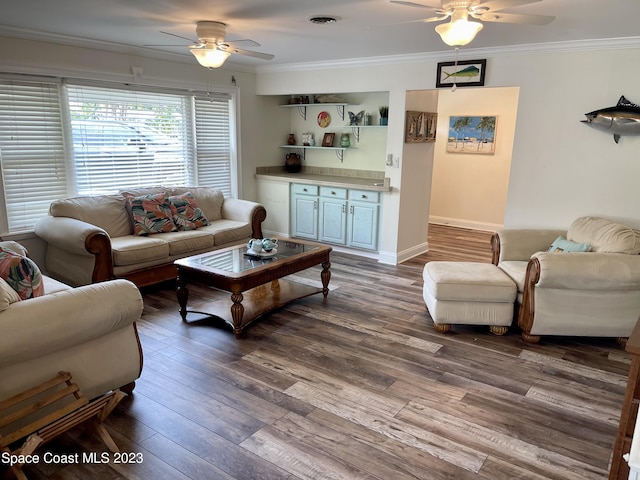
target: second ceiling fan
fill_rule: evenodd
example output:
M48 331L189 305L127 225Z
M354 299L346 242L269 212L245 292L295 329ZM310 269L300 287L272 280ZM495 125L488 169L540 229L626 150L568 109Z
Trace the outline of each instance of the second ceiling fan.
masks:
M540 1L542 0L491 0L484 2L480 0L443 0L440 8L408 1L389 0L393 3L406 6L431 9L437 15L421 20L425 22L437 22L450 18L450 22L438 25L435 29L445 43L451 46L462 46L471 42L483 27L481 22L469 21L469 17L487 22L494 22L545 25L554 20L555 16L506 13L503 10Z

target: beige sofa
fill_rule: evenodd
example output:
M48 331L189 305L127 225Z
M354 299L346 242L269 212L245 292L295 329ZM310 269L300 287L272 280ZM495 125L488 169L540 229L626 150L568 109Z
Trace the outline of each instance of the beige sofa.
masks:
M135 323L141 316L143 303L140 293L134 284L125 280L117 280L75 288L70 287L47 276L43 276L44 295L22 300L4 282L4 288L0 289L0 380L0 402L54 376L60 371L69 371L86 397L92 399L118 387L130 392L142 370L142 352ZM25 256L27 252L16 242L0 242L0 247L8 249Z
M640 232L626 225L606 219L590 216L576 219L567 230L539 229L503 229L494 234L491 242L493 254L492 263L501 268L517 285L518 321L524 341L537 342L542 335L617 337L623 344L631 333L640 314ZM585 252L548 252L551 246L559 236L577 244L586 244L590 249Z
M155 187L127 191L119 194L79 197L56 201L51 204L49 215L36 223L35 233L47 243L45 266L48 274L70 285L83 285L116 278L129 279L140 287L175 278L176 272L173 262L177 259L229 246L252 238L262 238L261 223L267 216L263 206L254 202L224 197L219 190L201 187ZM136 196L163 192L171 196L190 192L210 224L196 229L152 234L147 236L134 235L131 214L127 207L127 195Z

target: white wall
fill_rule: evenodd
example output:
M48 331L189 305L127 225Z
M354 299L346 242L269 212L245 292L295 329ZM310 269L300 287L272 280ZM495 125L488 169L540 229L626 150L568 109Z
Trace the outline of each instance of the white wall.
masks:
M640 92L637 81L640 70L640 44L636 43L602 42L600 48L588 41L588 50L576 50L584 44L571 44L571 50L542 53L524 51L511 54L466 50L461 59L488 58L485 87L506 86L519 87L518 106L504 225L508 227L566 227L577 215L596 214L618 219L640 226L639 196L636 179L640 178L639 137L623 137L617 146L610 136L581 124L585 112L615 104L621 94L640 104ZM434 89L437 62L446 60L437 58L430 61L396 64L384 66L357 66L345 68L308 69L299 71L271 71L264 69L258 72L256 87L258 94L302 92L390 91L390 116L386 152L398 155L403 151L404 93L408 90ZM390 196L385 201L385 228L398 228L398 221L390 216L390 211L401 204ZM402 174L386 167L396 194L402 187ZM383 249L398 252L397 245L383 233ZM618 49L608 49L609 44Z
M438 113L438 125L432 183L430 217L432 222L491 231L502 227L504 222L518 102L518 87L506 88L458 88L454 93L449 89L439 90ZM473 154L447 153L447 137L449 133L449 120L450 116L497 116L495 136L495 153L491 155Z

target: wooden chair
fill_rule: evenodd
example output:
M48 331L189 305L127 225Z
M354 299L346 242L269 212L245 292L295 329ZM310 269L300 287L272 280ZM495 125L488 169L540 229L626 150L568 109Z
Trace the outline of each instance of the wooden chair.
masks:
M33 454L38 447L79 424L91 420L98 434L111 452L120 451L103 424L114 407L127 395L118 389L90 402L82 393L69 372L60 372L56 376L35 387L14 396L0 403L0 451L24 457ZM19 462L10 466L9 471L19 480L28 480L21 468L25 465ZM11 446L26 437L25 441L13 450ZM50 410L61 404L56 410Z

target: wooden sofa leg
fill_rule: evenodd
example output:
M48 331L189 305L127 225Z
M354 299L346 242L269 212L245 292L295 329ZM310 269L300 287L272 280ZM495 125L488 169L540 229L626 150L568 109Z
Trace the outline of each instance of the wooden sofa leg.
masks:
M120 387L119 390L127 394L127 395L131 395L135 387L135 381Z
M491 333L495 335L501 336L506 334L508 330L509 326L505 326L491 325L490 328Z
M451 325L446 323L438 324L434 323L434 329L439 333L446 333L450 331Z
M540 339L541 341L541 336L537 335L532 335L528 333L523 331L522 334L522 338L524 342L534 344L539 343Z

